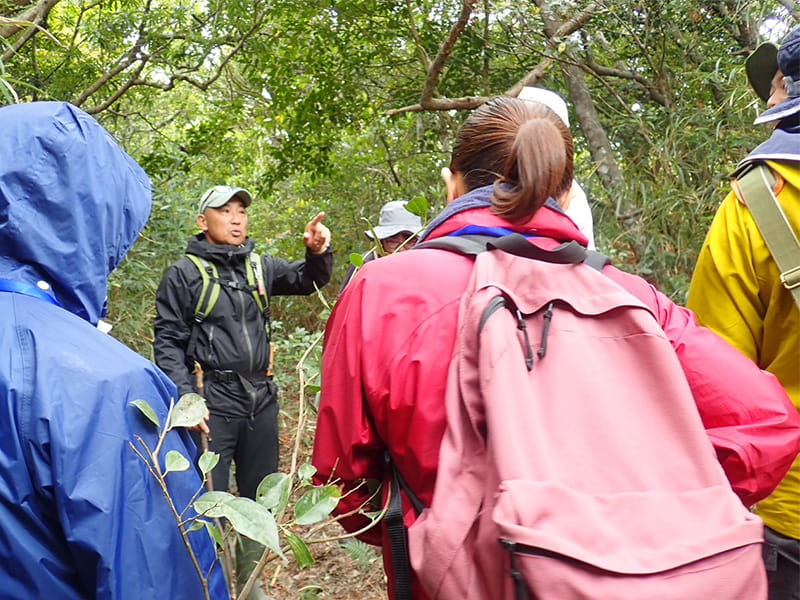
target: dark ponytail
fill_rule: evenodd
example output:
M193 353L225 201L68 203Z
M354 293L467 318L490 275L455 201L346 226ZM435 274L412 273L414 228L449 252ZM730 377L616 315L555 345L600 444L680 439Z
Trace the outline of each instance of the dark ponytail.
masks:
M569 190L573 177L573 141L568 129L558 116L543 104L509 97L498 97L478 108L468 119L460 131L451 159L451 170L462 174L468 191L485 185L494 184L493 211L498 215L512 222L526 221L551 197L556 199Z

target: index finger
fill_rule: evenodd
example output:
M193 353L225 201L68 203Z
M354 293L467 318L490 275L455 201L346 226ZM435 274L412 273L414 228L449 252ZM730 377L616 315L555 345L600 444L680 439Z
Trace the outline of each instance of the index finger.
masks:
M309 222L309 226L313 227L320 223L322 221L325 216L325 212L320 212Z

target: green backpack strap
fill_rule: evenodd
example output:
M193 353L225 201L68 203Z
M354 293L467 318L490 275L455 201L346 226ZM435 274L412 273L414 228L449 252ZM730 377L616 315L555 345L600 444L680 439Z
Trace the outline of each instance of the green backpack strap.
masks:
M247 281L252 290L252 294L263 315L267 337L269 345L269 356L266 374L269 378L273 376L273 372L275 352L275 345L272 339L271 318L269 308L269 295L266 289L263 272L263 264L261 258L256 252L252 251L249 256L246 262Z
M222 285L219 281L218 271L216 266L202 257L188 253L185 256L196 266L200 275L202 287L194 311L194 323L187 346L187 354L193 361L198 331L197 325L203 322L213 310L219 297ZM269 317L269 297L265 287L261 257L256 252L251 252L245 263L245 267L247 283L252 290L252 294L257 306L264 316L267 333L271 341L271 321ZM270 351L272 357L272 347Z
M263 264L260 255L253 251L250 254L246 263L247 284L253 289L252 294L258 307L264 316L265 324L269 340L272 340L271 321L269 310L269 295L266 289L263 272Z
M269 304L268 296L265 287L263 273L263 267L260 256L255 252L251 252L246 263L246 271L247 283L253 289L252 294L262 313Z
M792 294L797 307L800 311L800 243L777 199L773 191L774 175L769 167L762 163L755 163L737 178L741 198L749 209L767 246L781 273L780 277L783 284Z
M194 318L197 323L202 322L212 311L218 299L220 292L220 285L218 282L218 273L216 266L203 258L196 255L187 253L186 257L197 266L202 282L202 288L196 305L194 311Z

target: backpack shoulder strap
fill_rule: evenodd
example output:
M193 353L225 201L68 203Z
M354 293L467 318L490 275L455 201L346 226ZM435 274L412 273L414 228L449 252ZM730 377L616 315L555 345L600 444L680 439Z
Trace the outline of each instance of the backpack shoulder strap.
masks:
M440 249L449 251L466 256L474 257L479 253L487 250L487 242L495 238L488 235L471 234L460 236L446 236L423 242L414 246L414 249Z
M264 318L265 326L269 340L272 340L272 334L270 312L270 301L269 294L266 288L264 275L263 264L260 255L253 250L247 258L246 263L247 282L252 290L252 295Z
M414 508L416 515L419 516L425 507L423 504L406 483L387 451L384 456L386 470L391 473L390 496L384 519L390 546L390 557L393 567L395 600L412 600L411 585L411 571L409 561L407 535L402 504L401 492L404 492Z
M260 255L254 251L250 253L246 262L246 271L247 283L253 289L252 294L254 299L262 312L269 306L269 300L264 281L263 266Z
M197 268L201 277L202 285L201 291L194 310L194 316L195 322L200 323L211 313L217 301L220 291L220 285L218 281L218 272L214 264L199 256L187 252L186 256Z
M755 163L737 178L738 192L752 215L781 273L780 277L783 284L792 294L796 305L800 310L800 244L773 191L771 183L775 178L767 164Z
M443 249L474 258L478 254L487 250L499 249L517 256L559 264L573 264L584 263L602 272L603 267L610 263L610 259L601 253L588 250L575 241L564 243L553 250L546 250L530 243L522 234L514 233L499 238L494 236L475 234L460 236L447 236L424 242L415 246L414 249Z
M588 265L597 270L602 272L603 269L606 265L611 264L611 259L607 256L597 251L593 250L587 250L587 256L584 262Z
M586 261L588 251L576 241L564 243L552 250L546 250L530 243L522 234L515 233L486 242L489 249L497 248L513 255L556 264L578 264Z

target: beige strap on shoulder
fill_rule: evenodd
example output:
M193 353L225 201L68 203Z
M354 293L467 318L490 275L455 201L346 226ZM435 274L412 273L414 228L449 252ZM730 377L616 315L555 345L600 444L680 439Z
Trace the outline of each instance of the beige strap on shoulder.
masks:
M770 168L762 163L754 163L750 168L737 178L736 193L745 204L752 215L781 273L780 277L783 284L792 294L796 305L800 311L800 243L777 199L773 190L773 184L776 179Z

